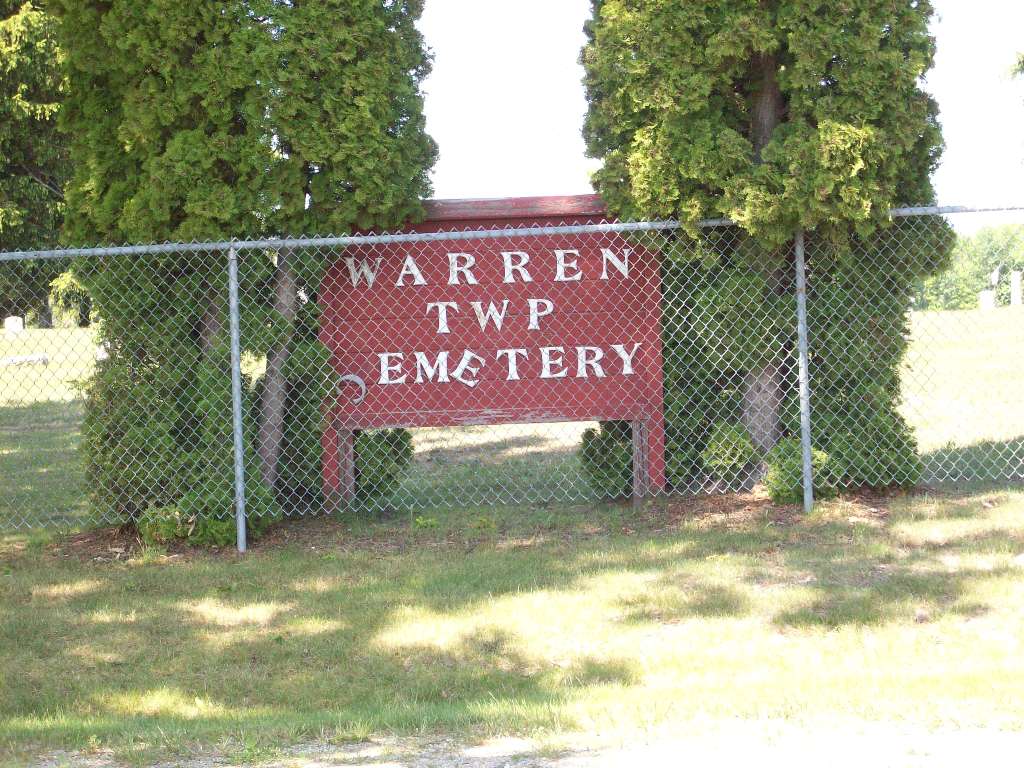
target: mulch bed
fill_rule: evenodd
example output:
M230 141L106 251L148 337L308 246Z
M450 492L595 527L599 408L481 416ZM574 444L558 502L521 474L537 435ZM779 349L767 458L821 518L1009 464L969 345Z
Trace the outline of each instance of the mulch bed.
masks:
M468 532L423 534L401 527L386 526L369 535L353 536L345 522L329 516L291 518L275 525L250 547L251 552L259 553L288 548L322 552L341 551L372 551L382 555L398 553L413 548L472 550L483 545L511 548L531 547L554 540L563 541L582 540L616 534L626 534L668 532L681 525L738 529L759 523L780 526L798 525L807 521L799 505L776 505L762 492L756 491L651 501L635 511L635 522L615 531L596 523L582 528L542 530L530 535L505 535L498 531L489 535L475 536ZM97 562L124 562L137 557L145 548L133 526L111 526L93 529L61 538L46 547L50 556ZM906 491L878 491L864 490L843 495L833 512L846 521L881 525L889 514L889 505L895 499L905 495ZM165 547L167 560L236 557L234 548L196 548L184 542L173 542Z

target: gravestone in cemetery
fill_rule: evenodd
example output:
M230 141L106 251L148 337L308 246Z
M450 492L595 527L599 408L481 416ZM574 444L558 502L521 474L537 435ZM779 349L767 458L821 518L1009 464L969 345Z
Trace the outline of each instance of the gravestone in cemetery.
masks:
M22 333L24 330L24 318L19 316L9 316L4 319L4 329L5 335L13 336Z

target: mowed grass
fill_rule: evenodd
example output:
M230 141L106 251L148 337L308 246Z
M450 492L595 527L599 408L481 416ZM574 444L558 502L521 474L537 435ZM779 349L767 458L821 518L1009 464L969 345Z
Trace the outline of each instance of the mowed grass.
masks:
M954 469L984 479L1024 479L1024 307L1004 307L991 311L975 310L913 313L912 318L912 341L905 360L903 378L904 414L914 430L925 459L927 482L942 482Z
M3 408L34 404L72 401L80 398L79 384L94 371L97 349L94 330L87 328L67 328L39 329L29 328L18 334L0 333L0 360L30 356L44 356L47 362L17 365L0 365L0 404Z
M24 527L73 527L89 521L81 458L78 449L80 443L82 411L80 383L94 371L97 346L92 329L28 329L16 335L0 333L0 361L42 355L46 361L19 365L0 365L0 530Z
M137 763L208 752L250 761L301 741L433 732L478 737L527 734L555 746L568 739L627 741L731 718L780 719L792 723L885 721L932 728L1024 729L1024 492L1006 491L963 496L927 495L828 502L809 517L752 497L632 510L621 506L562 508L556 517L534 509L493 521L479 511L454 512L429 529L410 522L345 524L322 519L287 525L248 555L108 551L101 537L51 545L7 539L0 560L0 745L11 761L26 761L53 749L106 750Z
M23 528L73 527L90 522L80 451L82 407L79 402L50 403L0 409L0 531L6 528Z

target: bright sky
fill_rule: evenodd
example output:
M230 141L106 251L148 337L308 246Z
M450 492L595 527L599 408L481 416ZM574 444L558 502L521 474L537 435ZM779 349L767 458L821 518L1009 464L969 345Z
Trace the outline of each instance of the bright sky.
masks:
M428 129L440 146L440 158L434 172L435 196L445 198L589 193L589 174L597 164L586 158L580 132L585 107L578 56L585 39L581 28L590 11L589 0L428 0L420 26L435 56L434 71L425 84ZM1024 78L1011 78L1011 68L1024 44L1024 3L1019 0L934 0L939 16L934 26L938 47L936 66L928 78L928 86L939 101L947 148L935 181L941 205L1024 205Z

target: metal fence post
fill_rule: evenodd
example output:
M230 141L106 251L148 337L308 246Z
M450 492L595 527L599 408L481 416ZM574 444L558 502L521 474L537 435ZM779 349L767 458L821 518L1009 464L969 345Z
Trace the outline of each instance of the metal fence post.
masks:
M795 236L795 259L799 362L799 391L802 459L803 507L806 514L813 509L813 476L809 380L808 337L806 291L805 242L803 229L797 229Z
M245 498L244 453L242 414L240 331L237 250L232 246L228 251L228 266L231 366L232 410L234 455L236 538L238 551L243 554L246 550L246 521Z

